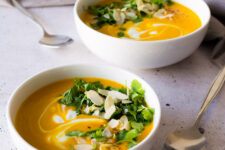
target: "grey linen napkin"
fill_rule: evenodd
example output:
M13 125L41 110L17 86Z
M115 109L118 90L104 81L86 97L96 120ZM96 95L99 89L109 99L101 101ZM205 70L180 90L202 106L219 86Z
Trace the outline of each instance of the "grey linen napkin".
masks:
M218 65L225 65L225 26L220 22L225 21L225 0L205 0L209 6L213 15L220 19L220 21L218 20L214 17L212 17L210 23L209 30L205 39L206 42L211 41L212 41L216 44L215 45L212 52L212 60ZM75 1L76 0L20 0L23 6L28 7L41 7L58 6L73 5ZM11 7L12 6L10 2L10 0L0 0L0 6L7 6Z

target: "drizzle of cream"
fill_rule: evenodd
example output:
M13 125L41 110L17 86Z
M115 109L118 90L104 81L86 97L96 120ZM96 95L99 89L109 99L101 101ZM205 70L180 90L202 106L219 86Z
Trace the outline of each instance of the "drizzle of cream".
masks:
M66 105L62 104L62 109L65 114L65 109Z
M66 141L68 137L64 135L64 136L58 138L58 141L61 142L65 142Z
M128 31L129 36L134 37L132 38L139 39L140 37L139 38L140 34L137 30L139 28L135 27L131 27Z
M151 31L153 32L149 32L149 34L158 34L158 32L156 31Z
M163 19L168 18L173 19L170 17L173 17L173 14L169 14L167 15L159 15L158 18Z
M129 36L135 39L139 39L138 40L140 39L140 35L145 33L149 31L150 30L141 31L143 32L138 32L137 30L141 28L135 27L131 27L128 31Z
M164 24L153 24L154 27L159 26L166 25Z
M67 120L75 119L77 115L77 113L73 110L68 110L67 115L66 116Z
M56 123L64 123L64 121L62 117L57 115L55 115L54 114L53 119Z

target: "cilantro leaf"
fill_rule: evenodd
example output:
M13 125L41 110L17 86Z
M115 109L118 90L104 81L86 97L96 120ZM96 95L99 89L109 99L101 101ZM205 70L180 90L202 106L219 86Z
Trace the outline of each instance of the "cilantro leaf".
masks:
M79 131L73 131L66 133L66 136L82 136L83 132Z
M142 113L144 119L148 121L152 121L153 119L153 115L151 111L149 110L151 109L147 109L147 108L143 110Z
M141 83L136 80L133 80L131 84L131 86L132 90L136 92L141 95L144 95L145 93L145 91L142 87Z
M145 128L144 127L143 123L137 123L139 122L132 121L131 123L131 127L135 129L140 132L141 131Z
M132 140L140 135L140 132L136 129L132 129L126 133L125 139L128 140Z

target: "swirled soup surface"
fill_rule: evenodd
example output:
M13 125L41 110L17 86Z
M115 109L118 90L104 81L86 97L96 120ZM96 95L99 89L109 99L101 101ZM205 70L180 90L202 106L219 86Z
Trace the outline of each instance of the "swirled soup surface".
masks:
M75 111L74 106L66 106L58 102L62 97L62 93L71 88L74 83L73 79L68 79L60 81L48 85L38 90L32 94L23 102L18 111L16 117L15 122L15 126L20 135L29 143L38 149L45 150L59 150L63 149L68 150L75 149L74 146L81 144L92 144L91 138L79 137L70 137L66 136L66 132L75 131L84 132L99 128L107 124L107 120L103 118L97 117L93 115L80 114L75 117L71 117ZM105 86L110 86L116 88L120 88L123 86L120 84L110 80L95 78L83 78L84 81L88 82L99 81ZM146 126L145 126L137 140L139 142L143 140L151 131L153 126L153 122ZM115 147L115 149L127 149L126 143L123 143Z
M132 21L126 21L122 24L113 24L111 25L107 24L96 30L102 33L115 37L131 39L141 41L148 41L163 40L175 38L183 36L188 34L196 30L201 27L201 21L197 14L193 11L185 6L174 1L172 5L166 5L163 10L164 10L157 18L156 15L149 17L143 17L141 21L136 23ZM81 17L85 24L89 25L91 27L94 22L97 22L93 19L96 18L86 10ZM121 2L118 0L106 0L98 3L95 5L102 5L109 4L113 2Z

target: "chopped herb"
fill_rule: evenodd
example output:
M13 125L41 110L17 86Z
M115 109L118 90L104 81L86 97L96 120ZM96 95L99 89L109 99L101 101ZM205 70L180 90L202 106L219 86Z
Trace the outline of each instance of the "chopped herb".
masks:
M118 37L123 37L125 34L123 32L119 32L117 33Z
M126 28L122 27L119 27L119 30L124 31L126 31Z
M141 131L145 128L144 127L143 123L137 123L139 122L132 121L131 123L131 127L135 129L140 132Z
M142 18L141 17L136 15L135 17L131 18L131 21L135 23L138 23L142 21Z
M113 18L115 17L114 12L114 10L118 10L119 12L123 11L123 12L126 16L126 12L132 11L130 12L135 12L136 16L132 18L127 17L127 18L123 20L123 24L124 23L128 21L132 21L135 23L141 22L143 17L153 17L153 15L151 15L157 11L157 10L152 10L152 13L150 13L146 14L146 13L140 10L138 10L138 6L137 5L136 0L123 0L119 2L112 2L109 4L99 5L101 4L89 6L87 11L88 11L89 14L93 15L95 22L90 24L95 30L99 30L101 28L105 25L112 25L117 24L117 22L118 18ZM147 6L150 4L158 5L157 6L158 11L159 9L163 8L167 5L172 5L174 1L170 0L143 0L143 4ZM118 29L122 31L126 31L123 29L121 30L120 28ZM123 36L118 36L121 37Z
M74 147L71 145L69 146L71 150L74 150Z
M101 113L105 113L106 111L103 104L99 106L95 105L87 96L85 92L92 90L99 92L98 89L102 89L110 91L117 91L121 93L119 94L124 94L128 96L128 101L131 101L131 103L124 103L120 101L114 103L116 109L109 119L113 119L120 120L121 117L125 115L128 120L130 126L130 130L123 130L118 132L112 131L116 136L116 144L120 144L126 141L128 148L134 147L138 143L137 141L138 137L144 129L144 127L152 122L155 111L153 108L148 108L144 98L145 91L142 87L141 83L134 79L131 84L131 90L126 87L116 88L109 86L105 88L102 83L98 81L96 82L88 82L76 78L74 81L74 85L68 90L61 95L65 96L58 102L64 104L67 106L74 106L77 114L83 114L92 115L96 109ZM104 143L111 138L105 136L104 131L107 126L107 124L99 128L93 130L89 125L88 127L89 131L84 132L75 130L66 133L65 135L69 137L88 137L94 139L98 142ZM89 112L83 111L87 108L94 108L88 111ZM106 96L99 94L102 98L106 99ZM94 144L94 149L97 150L98 146ZM74 147L72 146L71 150Z
M141 82L140 84L137 80L133 80L131 86L132 90L136 92L141 95L144 95L145 93L145 91L142 87Z
M72 131L67 133L66 132L66 136L82 136L83 134L83 132L79 131Z

